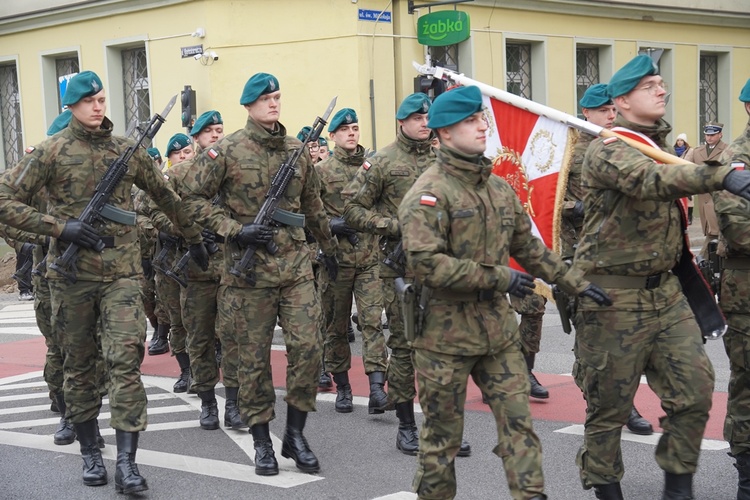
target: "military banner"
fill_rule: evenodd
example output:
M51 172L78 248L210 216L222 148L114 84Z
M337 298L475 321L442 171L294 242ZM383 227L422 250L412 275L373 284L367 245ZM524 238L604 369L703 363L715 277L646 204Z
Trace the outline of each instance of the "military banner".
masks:
M495 174L504 178L514 189L531 219L534 234L545 242L548 247L559 252L560 246L559 238L562 205L566 188L567 176L576 133L571 127L485 95L484 99L489 127L485 155L493 161ZM513 260L513 267L521 269Z

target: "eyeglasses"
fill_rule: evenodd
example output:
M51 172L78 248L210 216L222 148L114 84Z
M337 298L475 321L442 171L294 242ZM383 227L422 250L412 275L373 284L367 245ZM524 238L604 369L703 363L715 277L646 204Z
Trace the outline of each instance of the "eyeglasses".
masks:
M319 144L314 142L308 142L307 145L308 149L314 151L319 150Z
M656 83L648 84L635 90L642 90L647 92L651 95L656 95L661 88L665 92L669 92L669 87L666 82L662 82L657 84Z

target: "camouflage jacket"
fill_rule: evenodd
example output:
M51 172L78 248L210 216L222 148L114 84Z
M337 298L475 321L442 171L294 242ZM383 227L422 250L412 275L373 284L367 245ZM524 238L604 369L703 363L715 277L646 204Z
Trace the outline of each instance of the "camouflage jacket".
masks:
M97 184L110 165L133 141L112 135L112 122L106 119L99 130L93 132L86 130L74 117L67 128L31 149L15 167L7 171L0 180L0 221L21 229L58 238L68 219L78 217L92 197ZM142 271L140 250L136 227L107 220L97 228L100 235L114 237L114 247L105 249L100 253L93 250L80 249L77 262L77 279L85 281L112 281L120 278L138 276ZM128 170L109 202L113 207L129 211L133 210L131 190L133 184L147 191L192 240L200 239L200 229L182 212L180 199L168 185L143 148L139 148L130 161ZM26 204L31 195L45 187L48 194L48 213L44 214ZM50 259L60 255L66 245L53 238L50 249ZM48 269L47 278L52 279L64 279L62 275Z
M721 190L713 193L714 208L716 212L720 228L720 241L725 249L723 256L730 261L737 258L750 259L750 202L726 191ZM726 312L747 314L750 310L750 289L748 285L750 277L750 269L723 269L722 274L720 307ZM724 152L720 161L736 168L743 166L746 169L750 168L750 121L743 132Z
M561 249L560 254L565 258L572 258L574 254L578 239L582 226L582 219L575 220L573 217L573 210L577 201L582 201L584 196L583 190L581 186L581 175L583 162L586 151L595 137L586 133L580 132L575 145L570 165L562 213L561 228Z
M187 164L184 175L179 179L184 201L190 212L205 226L228 239L225 248L225 265L222 274L222 283L230 286L249 287L243 279L232 276L229 271L245 252L237 243L231 241L245 223L252 223L263 203L272 181L282 164L302 143L295 138L286 136L286 129L278 122L279 130L271 133L249 118L246 127L224 137ZM257 288L274 287L305 277L312 279L309 250L303 228L283 225L274 228L274 243L279 247L276 255L271 255L263 248L257 250L256 257ZM297 163L294 176L279 206L283 210L305 214L305 223L326 254L336 254L337 242L331 235L326 214L319 193L319 182L309 154L305 152ZM221 194L223 206L211 206L211 200L217 194Z
M582 179L586 217L575 259L575 264L586 273L607 275L646 276L670 271L678 263L684 243L682 215L678 203L680 197L721 189L723 180L729 171L729 167L710 167L703 165L670 165L658 164L622 141L614 139L595 139L587 150L583 166ZM663 120L652 126L636 125L619 116L614 125L625 127L648 136L663 150L673 152L665 138L672 128ZM629 308L658 307L654 304L631 304L625 296L631 292L622 292L622 296L612 297L616 307ZM631 294L634 298L640 291L636 288Z
M405 196L398 210L408 264L419 282L433 290L422 334L413 343L413 347L453 354L468 355L494 354L519 341L516 317L504 292L510 282L509 261L512 256L529 272L549 282L557 282L568 292L574 294L583 290L588 285L577 270L570 268L539 239L533 236L531 222L515 192L505 180L492 174L492 162L481 156L466 156L442 145L434 164L419 178ZM475 298L480 290L496 290L491 300L479 301ZM465 295L465 299L458 298L455 294Z
M320 181L320 195L327 213L330 218L343 216L345 204L342 193L347 185L351 182L364 160L364 148L358 144L356 151L352 154L337 146L334 148L333 155L321 162L315 165ZM346 237L337 237L339 242L337 257L340 265L346 267L368 267L377 261L379 256L378 239L375 234L363 232L358 232L356 236L360 240L356 246L352 246Z
M397 211L404 196L418 178L429 166L436 156L429 140L417 141L405 136L399 127L396 141L378 151L364 162L352 181L343 192L342 197L346 200L345 217L348 223L356 229L387 237L386 253L392 251L399 239ZM380 265L380 277L396 277L395 273L385 265Z

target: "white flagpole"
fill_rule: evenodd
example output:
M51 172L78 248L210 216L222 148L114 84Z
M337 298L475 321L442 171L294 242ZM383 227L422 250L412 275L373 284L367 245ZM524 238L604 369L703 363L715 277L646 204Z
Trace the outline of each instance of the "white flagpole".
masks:
M436 78L445 79L464 86L471 85L477 86L483 94L497 99L501 101L530 112L564 124L591 135L602 137L616 137L647 156L659 162L666 164L693 164L683 159L656 148L654 148L612 131L558 110L488 85L472 79L446 68L438 67L427 67L414 62L414 66L420 73L432 75Z

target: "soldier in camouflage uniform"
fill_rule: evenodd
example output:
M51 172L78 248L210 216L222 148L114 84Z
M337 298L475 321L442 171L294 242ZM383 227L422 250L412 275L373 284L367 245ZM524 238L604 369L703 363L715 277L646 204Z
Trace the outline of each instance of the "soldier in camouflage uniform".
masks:
M351 108L343 108L332 118L328 130L331 138L336 145L332 156L316 165L316 170L320 179L321 198L330 220L329 224L332 234L338 237L338 252L339 272L336 281L328 281L322 286L324 303L328 302L333 305L332 314L325 333L325 366L332 374L337 390L335 411L343 413L353 412L353 401L348 371L351 367L351 350L349 345L347 327L351 328L352 293L355 298L363 339L362 356L366 374L378 373L383 374L387 366L387 354L381 321L382 307L382 286L379 276L379 250L377 236L371 233L358 232L347 224L343 216L345 203L342 193L364 161L364 148L358 143L360 135L357 113ZM381 385L375 385L376 393L370 393L370 413L382 412L389 403Z
M731 454L736 460L735 466L739 472L737 500L750 500L750 289L748 285L750 278L750 202L724 191L713 192L714 209L718 217L722 255L721 291L719 304L726 317L729 328L723 340L730 363L730 375L727 408L724 429L724 439L729 442ZM750 165L750 121L743 133L728 146L721 159L721 163L728 163L734 168L748 169ZM743 104L746 112L750 115L750 79L740 93L739 99Z
M545 499L541 462L541 445L533 430L529 406L529 382L514 314L509 305L506 292L521 297L533 293L534 277L508 267L511 255L527 269L549 282L555 282L574 295L580 293L607 304L609 299L597 287L586 282L532 234L530 220L512 188L501 178L492 174L492 162L484 157L487 126L479 88L471 86L454 89L438 96L429 112L428 126L437 132L441 142L437 157L406 194L398 210L408 264L421 288L420 303L426 304L424 324L413 343L420 403L424 412L417 471L412 485L420 499L452 499L456 494L454 460L460 448L464 424L464 406L469 375L487 397L497 424L498 444L493 450L503 460L510 492L514 499Z
M96 439L96 420L102 402L95 374L99 349L96 338L98 327L101 333L101 348L109 370L111 426L115 429L118 452L115 479L116 491L127 494L147 490L147 485L135 463L139 432L146 427L146 396L140 375L140 364L144 355L145 319L138 286L138 276L142 271L130 191L134 183L147 191L180 225L184 234L193 241L192 252L207 264L207 253L201 242L200 234L180 209L180 199L168 186L143 149L136 150L128 169L109 201L105 222L96 228L76 219L90 200L97 183L109 166L132 143L112 135L112 123L105 117L106 105L102 82L96 74L85 70L70 80L62 102L71 109L73 117L68 127L29 151L17 165L6 172L0 181L0 221L19 228L52 237L48 258L53 262L71 242L79 246L75 284L48 268L47 277L50 284L53 328L62 334L63 351L76 353L64 358L64 391L68 414L78 437L84 462L83 483L92 486L107 484L107 475ZM47 215L41 213L24 202L45 187L48 195ZM100 245L104 247L99 253L92 248Z
M405 98L400 105L396 117L399 124L396 141L380 150L366 160L342 195L346 199L345 220L352 228L380 236L385 245L385 256L393 251L400 239L397 210L404 195L417 179L427 168L434 157L431 143L432 133L427 126L427 113L431 104L429 99L424 93L415 93ZM391 353L387 368L388 396L390 404L394 404L399 422L396 447L405 454L415 455L420 447L413 406L416 395L411 347L405 337L401 305L395 290L394 279L400 276L392 269L381 262L380 275L383 284L384 300L390 333L387 343ZM368 374L372 394L379 394L387 377L381 370ZM381 413L385 407L380 400L372 397L369 403L370 413ZM410 272L406 277L407 282L413 281ZM471 453L467 443L464 453Z
M319 182L307 151L299 158L293 177L275 213L287 221L270 227L254 221L277 171L296 149L305 146L295 138L287 136L285 127L279 122L281 93L278 80L271 74L257 73L249 79L239 100L249 113L246 126L222 139L200 154L190 166L182 182L184 193L183 201L205 226L226 238L225 258L219 302L220 321L237 331L240 351L240 413L253 436L256 451L255 462L256 475L278 475L278 466L270 438L269 423L274 417L275 392L271 375L271 345L277 320L282 328L287 350L287 424L282 446L282 456L293 458L298 468L306 472L317 472L320 467L303 434L308 412L314 411L322 351L319 327L320 306L315 292L309 253L303 227L308 226L323 251L322 260L334 278L337 271L335 255L337 242L332 238L318 191ZM248 271L255 280L234 276L230 272L251 244L256 249L254 269ZM210 200L217 194L221 195L223 207L211 206ZM272 241L277 248L274 254L269 253L267 244Z
M616 305L602 310L588 299L580 300L576 320L578 360L574 375L581 383L587 404L584 441L577 458L584 489L594 488L599 499L622 499L620 481L624 473L620 444L622 426L626 423L643 371L652 390L660 397L666 416L660 421L664 432L656 449L656 462L665 472L664 500L692 498L692 475L697 466L701 441L710 410L714 379L713 367L703 347L701 332L673 268L683 272L686 252L684 237L686 221L679 199L688 195L724 189L747 196L750 172L732 171L730 167L658 164L618 139L595 139L586 152L582 174L585 220L574 262L590 281L604 287ZM655 65L649 57L641 54L619 69L606 88L619 113L614 125L628 129L621 132L645 137L664 150L672 151L666 140L671 128L663 119L667 91Z
M184 393L191 389L191 372L190 359L187 348L187 333L183 322L181 302L181 288L179 284L165 274L177 261L182 252L178 252L181 235L169 218L162 212L158 208L154 201L149 199L146 203L145 214L150 218L153 225L159 230L158 237L159 243L154 251L159 255L164 245L168 245L171 239L172 247L162 261L155 263L156 274L155 278L156 292L169 318L169 330L159 329L159 338L163 343L163 335L169 334L169 348L176 359L180 369L180 375L173 386L173 392L178 393ZM172 136L169 140L166 151L167 162L163 169L164 177L169 179L171 167L180 163L192 159L195 154L192 141L187 135L179 133ZM154 354L159 354L163 349L159 343L153 345Z
M583 133L578 136L571 162L562 214L561 243L561 254L565 260L572 261L583 224L583 189L581 185L581 175L583 162L586 151L593 140L593 135ZM616 109L607 93L607 84L595 84L586 91L580 101L582 112L587 121L607 129L612 129L617 113ZM649 435L653 433L653 427L646 419L641 416L634 405L627 419L626 427L632 432L641 435ZM583 391L580 381L576 379L577 384ZM577 357L577 350L574 346L574 352Z

